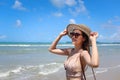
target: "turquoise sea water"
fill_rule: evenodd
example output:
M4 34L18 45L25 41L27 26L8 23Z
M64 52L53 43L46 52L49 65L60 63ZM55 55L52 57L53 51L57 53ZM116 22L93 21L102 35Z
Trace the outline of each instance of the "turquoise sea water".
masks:
M64 68L63 64L65 59L66 59L66 56L61 56L53 54L48 51L48 47L51 45L48 43L0 43L0 80L54 80L55 77L52 77L55 76L60 80L64 80L65 78L64 72ZM112 66L108 64L107 66L104 66L104 61L101 60L108 60L104 57L108 57L113 59L111 59L111 61L114 60L113 58L118 58L119 55L120 57L120 44L98 44L98 48L101 62L102 66L101 64L100 68L96 69L96 73L102 73L108 70L110 66L111 67L120 67L120 64L118 63L117 63ZM61 48L73 47L73 45L69 44L59 44L58 47ZM59 79L59 75L63 76L63 79L61 78ZM88 71L88 76L90 75ZM109 63L109 60L108 61Z

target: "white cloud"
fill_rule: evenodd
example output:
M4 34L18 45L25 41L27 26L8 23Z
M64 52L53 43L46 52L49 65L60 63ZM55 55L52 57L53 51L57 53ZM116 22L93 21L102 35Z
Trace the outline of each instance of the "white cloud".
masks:
M73 6L77 4L76 0L51 0L52 4L57 7L60 8L61 8L67 5L68 6Z
M53 14L54 16L61 17L63 14L59 12L57 12Z
M112 21L110 20L108 20L108 24L112 24Z
M116 32L109 35L99 35L98 39L99 41L103 41L104 43L104 41L115 42L120 42L120 31L116 31Z
M26 10L25 6L24 8L21 2L19 0L15 0L15 2L13 6L11 6L15 9L20 10Z
M57 7L60 8L64 6L65 4L65 0L51 0L52 4Z
M71 24L75 24L77 22L73 19L70 19L69 22Z
M115 28L115 25L112 24L112 22L108 22L106 23L105 23L101 25L103 28L109 30L107 29L111 29Z
M99 35L98 39L103 40L104 38L104 36L103 35Z
M21 20L17 19L19 20L16 20L16 26L19 27L22 25Z
M0 39L3 39L7 37L6 35L0 35Z
M68 8L68 10L72 15L76 16L80 14L81 13L85 13L86 15L87 11L87 10L84 4L84 1L82 0L51 0L52 4L57 7L59 8L63 8L64 6L68 6L65 8Z
M109 30L116 30L114 31L118 30L118 29L120 26L119 27L120 23L120 17L118 16L114 16L113 18L109 19L106 23L102 24L102 28Z
M69 6L73 6L77 4L78 3L74 0L65 0L65 4Z
M118 16L114 16L113 18L113 22L120 22L120 17Z
M120 30L117 31L110 36L110 39L113 41L120 41Z
M120 17L119 16L116 16L112 17L112 18L108 20L108 23L112 24L113 23L119 22L120 24Z
M79 15L81 13L87 13L87 10L85 6L83 1L81 0L79 0L78 5L73 8L75 9L69 8L70 13L76 16L77 15Z
M120 17L116 16L111 19L109 19L107 22L102 25L102 28L105 30L103 32L107 34L109 33L109 35L106 36L106 35L102 36L98 39L103 40L103 41L106 40L106 41L112 41L112 42L120 41ZM107 31L108 33L106 33ZM105 31L105 32L104 32Z

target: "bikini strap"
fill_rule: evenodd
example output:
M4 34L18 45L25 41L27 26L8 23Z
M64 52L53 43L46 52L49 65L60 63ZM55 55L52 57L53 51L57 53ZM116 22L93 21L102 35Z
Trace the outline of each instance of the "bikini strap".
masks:
M81 59L82 57L80 53L80 60L82 72L85 80L86 80L86 77L85 72L83 66L83 64Z

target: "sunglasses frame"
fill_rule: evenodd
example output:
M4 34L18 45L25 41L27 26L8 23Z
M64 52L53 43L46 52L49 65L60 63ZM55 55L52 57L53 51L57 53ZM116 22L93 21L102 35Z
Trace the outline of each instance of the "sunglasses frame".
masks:
M74 38L78 38L81 34L82 36L82 34L76 32L72 32L70 33L71 39L74 35L76 37Z

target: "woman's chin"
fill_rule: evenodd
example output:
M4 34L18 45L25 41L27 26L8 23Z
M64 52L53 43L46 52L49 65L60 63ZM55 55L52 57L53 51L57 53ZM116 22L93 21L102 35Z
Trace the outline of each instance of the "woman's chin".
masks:
M74 41L72 41L72 44L75 45L77 43Z

